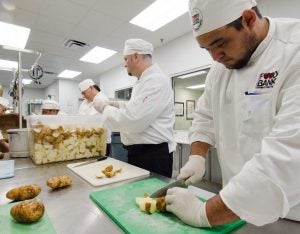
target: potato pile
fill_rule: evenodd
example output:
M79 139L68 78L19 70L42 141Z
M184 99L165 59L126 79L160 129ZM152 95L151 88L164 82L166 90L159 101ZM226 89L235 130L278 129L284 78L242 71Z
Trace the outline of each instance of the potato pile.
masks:
M64 126L60 125L46 125L39 123L34 125L31 131L32 143L31 148L33 160L36 164L43 164L52 162L69 160L90 157L100 155L105 155L106 151L106 130L102 128L97 128L81 127L68 125Z
M151 214L157 211L164 212L166 211L166 207L165 198L163 197L155 198L151 198L146 194L145 193L144 197L136 197L136 204L139 205L140 210L147 213Z

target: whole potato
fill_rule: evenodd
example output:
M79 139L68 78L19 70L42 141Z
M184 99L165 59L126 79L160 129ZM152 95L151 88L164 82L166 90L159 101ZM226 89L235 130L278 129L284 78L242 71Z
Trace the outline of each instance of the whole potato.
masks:
M12 189L6 193L6 197L9 199L16 200L20 200L20 201L34 198L35 197L41 192L41 188L39 185L35 184L30 184L32 185L26 185L14 188L15 189Z
M11 215L16 221L24 223L30 223L38 221L43 215L45 209L43 203L40 202L36 200L28 200L21 202L11 208L10 213Z
M68 176L58 176L50 178L47 181L47 186L48 186L54 189L57 188L65 187L71 185L72 183L72 179Z

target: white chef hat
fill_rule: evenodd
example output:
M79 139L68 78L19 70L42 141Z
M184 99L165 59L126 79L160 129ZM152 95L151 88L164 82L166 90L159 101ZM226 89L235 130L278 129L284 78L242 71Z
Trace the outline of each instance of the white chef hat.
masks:
M49 109L56 110L60 110L59 104L55 101L53 100L44 100L42 105L42 109Z
M196 37L224 26L230 23L239 18L242 14L244 10L249 9L257 5L255 0L189 0L189 12L192 25L193 29L194 36Z
M130 55L135 53L142 54L148 54L152 55L153 51L153 45L150 43L142 39L127 39L129 40L125 41L124 50L123 54L126 55Z
M0 97L0 103L3 107L8 108L9 107L9 103L8 99L4 98L5 97Z
M79 83L79 88L81 92L85 91L86 90L91 86L95 85L94 81L90 79L87 79Z

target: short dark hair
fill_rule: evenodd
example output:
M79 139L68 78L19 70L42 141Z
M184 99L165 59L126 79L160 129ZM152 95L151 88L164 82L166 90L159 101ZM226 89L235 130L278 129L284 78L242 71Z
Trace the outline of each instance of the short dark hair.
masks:
M151 60L152 56L151 54L141 54L142 58L145 59L146 59L148 56Z
M226 25L226 26L230 27L234 27L235 29L239 31L243 28L242 21L242 16L232 22ZM258 8L256 7L258 6L255 6L250 9L254 10L258 17L259 18L260 18L261 20L262 16Z
M100 92L101 91L99 86L96 84L93 85L93 86L96 90Z

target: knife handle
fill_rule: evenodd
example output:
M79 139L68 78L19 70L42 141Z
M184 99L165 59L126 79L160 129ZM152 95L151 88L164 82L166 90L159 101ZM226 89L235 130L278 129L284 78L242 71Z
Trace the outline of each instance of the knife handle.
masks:
M97 161L101 161L107 159L109 157L107 156L102 156L98 158L97 157Z

